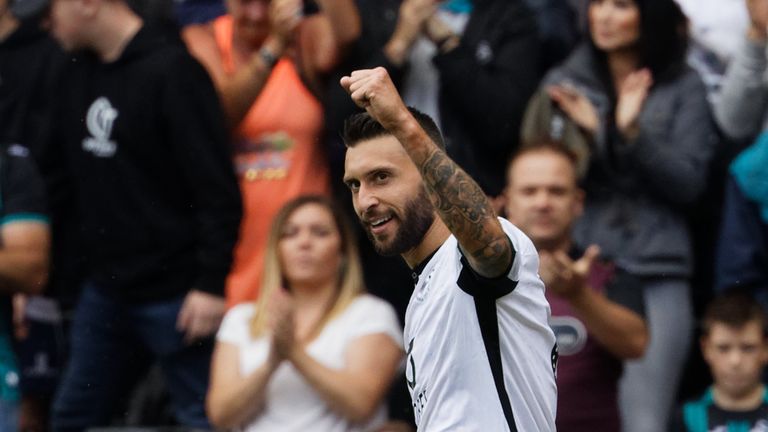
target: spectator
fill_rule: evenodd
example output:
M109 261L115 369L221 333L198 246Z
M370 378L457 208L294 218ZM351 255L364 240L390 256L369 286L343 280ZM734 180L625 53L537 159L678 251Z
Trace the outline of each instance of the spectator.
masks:
M543 143L524 148L511 160L507 174L506 207L508 219L532 239L540 255L539 273L547 289L546 296L552 310L551 325L557 337L559 355L557 382L558 390L557 429L566 432L587 431L620 432L617 390L623 360L642 356L648 340L643 299L643 288L640 279L618 268L615 264L598 260L599 248L593 245L583 251L571 239L571 227L582 211L584 194L577 184L575 155L559 144Z
M688 54L688 62L700 75L707 90L709 100L712 105L717 105L724 75L740 45L740 36L747 29L748 23L747 11L744 5L744 0L676 0L686 15L689 21L689 33L691 45Z
M705 92L698 74L685 66L685 18L673 0L592 0L588 8L590 39L575 51L565 64L551 72L545 80L545 85L556 104L590 136L592 142L589 172L585 181L586 198L584 215L575 226L574 237L577 244L597 244L607 258L631 274L642 279L651 338L644 359L627 363L620 387L620 405L624 430L630 432L663 430L667 425L693 328L689 279L692 274L692 251L683 209L698 199L706 184L707 172L715 141Z
M217 87L232 130L235 149L235 164L245 208L233 269L227 281L227 299L229 305L255 300L262 270L264 249L271 220L285 201L302 194L329 194L328 164L320 143L323 121L322 108L314 92L319 90L324 75L330 71L344 47L359 35L359 21L353 0L319 0L320 10L306 9L302 19L300 0L228 0L229 15L218 18L211 25L191 26L184 31L189 48L207 68Z
M731 165L726 191L722 223L716 261L716 289L721 292L734 288L749 290L757 297L764 306L768 307L768 192L765 187L765 180L768 175L765 168L768 161L768 134L763 134L754 144L739 155Z
M730 64L723 80L720 98L714 106L715 119L725 135L732 140L751 140L768 125L768 78L767 74L768 56L765 51L768 40L768 0L744 0L749 14L749 27L743 34L740 45L733 60Z
M501 194L504 184L505 163L518 142L519 127L526 104L539 82L539 37L535 18L524 0L456 0L436 3L432 0L405 0L401 4L394 32L384 48L389 63L399 67L408 66L401 85L404 101L436 119L445 135L448 154L476 180L486 194L495 197Z
M321 432L371 430L386 418L382 400L391 382L403 353L401 329L391 305L364 293L361 268L351 229L341 213L327 198L304 196L288 202L275 217L268 240L261 298L258 302L238 305L227 313L218 336L207 406L212 423L220 428L242 427L245 431L316 431Z
M11 293L39 294L43 290L48 274L48 256L50 244L50 235L46 212L43 181L29 155L29 150L17 144L9 146L5 143L0 154L0 188L2 200L0 204L0 239L2 243L0 250L0 432L15 432L19 430L18 420L19 394L19 373L15 356L12 350L11 303Z
M63 56L58 53L54 42L49 39L45 33L38 28L40 22L33 18L22 20L15 15L11 0L0 0L0 138L5 142L22 142L27 146L35 145L43 139L41 135L47 132L45 115L50 102L44 93L51 81L61 69Z
M540 69L543 74L566 59L581 37L581 30L579 24L578 11L572 1L568 0L524 0L532 11L536 19L539 37L541 43L540 56Z
M699 400L686 403L676 418L671 431L699 432L743 430L756 431L768 429L768 396L761 377L768 359L768 325L763 308L749 296L735 291L714 299L707 308L702 321L701 349L705 360L709 366L714 382Z
M765 58L765 44L761 53L756 53L754 46L761 44L756 41L745 41L750 23L748 4L759 4L742 0L677 0L690 19L691 46L688 53L689 64L698 71L704 82L713 112L719 139L708 170L708 184L700 200L688 211L694 254L695 267L691 283L696 289L693 293L694 312L700 317L717 287L716 271L719 265L716 259L719 228L723 225L722 217L729 174L729 164L739 152L752 142L760 129L764 103L760 102L759 82L763 81L759 71L755 81L753 68L761 62L753 63L753 55ZM701 393L706 383L707 367L695 344L684 378L680 392L684 398L691 398ZM744 102L735 98L747 97Z
M64 340L53 336L63 334L63 310L70 310L76 297L75 264L79 257L75 242L67 241L70 232L62 230L65 221L75 216L61 176L60 162L46 157L45 143L49 140L53 91L68 60L47 33L40 28L40 19L44 2L37 0L12 1L0 0L0 98L0 143L23 143L39 171L46 190L46 208L50 217L50 227L52 232L50 276L43 294L28 298L27 294L15 294L14 299L14 330L22 400L19 418L19 429L31 432L44 429L48 422L50 403L59 380L64 353Z
M51 422L55 431L80 430L107 424L129 387L137 369L145 367L151 359L157 359L164 370L178 423L188 427L208 428L203 405L213 344L213 335L224 312L224 282L230 266L240 215L240 199L228 152L224 120L213 85L202 67L189 55L175 29L146 25L123 0L53 0L50 13L52 33L65 50L83 52L60 86L61 111L56 114L61 163L66 163L75 186L82 243L88 252L88 274L72 321L71 354L54 406Z

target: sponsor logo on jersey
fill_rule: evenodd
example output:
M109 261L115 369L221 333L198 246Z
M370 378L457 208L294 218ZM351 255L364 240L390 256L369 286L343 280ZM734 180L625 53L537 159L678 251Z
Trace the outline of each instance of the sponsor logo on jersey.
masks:
M587 341L588 334L586 328L582 322L574 317L563 316L551 317L550 326L555 334L559 355L569 356L580 352L584 347Z

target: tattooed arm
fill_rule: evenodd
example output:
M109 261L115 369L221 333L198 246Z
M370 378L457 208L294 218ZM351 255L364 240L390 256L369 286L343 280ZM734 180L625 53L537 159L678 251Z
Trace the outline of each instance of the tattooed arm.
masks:
M378 68L371 70L354 71L349 77L342 78L341 84L351 95L356 104L366 109L368 113L397 138L420 171L430 198L444 223L455 236L472 268L479 274L486 277L498 277L508 270L513 256L512 245L502 228L487 198L476 182L440 149L420 126L404 105L385 69Z

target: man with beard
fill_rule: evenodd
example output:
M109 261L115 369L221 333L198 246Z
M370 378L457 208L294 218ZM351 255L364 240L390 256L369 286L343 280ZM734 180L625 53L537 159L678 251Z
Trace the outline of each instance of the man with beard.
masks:
M554 335L548 325L549 309L541 280L537 277L538 257L531 241L508 221L497 217L481 188L444 153L441 134L429 117L404 105L384 68L356 71L340 81L355 103L368 111L349 118L343 134L347 149L344 180L351 191L354 208L377 250L384 255L400 254L413 271L415 288L406 313L405 334L407 357L406 379L412 398L416 423L420 430L554 431L556 396L554 373L557 357Z

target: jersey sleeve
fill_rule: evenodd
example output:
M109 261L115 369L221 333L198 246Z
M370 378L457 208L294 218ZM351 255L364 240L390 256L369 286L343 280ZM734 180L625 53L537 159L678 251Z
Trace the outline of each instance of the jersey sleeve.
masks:
M2 207L0 225L4 225L8 223L23 221L33 221L48 223L48 216L44 182L35 164L31 158L29 150L21 145L15 144L8 147L5 151L4 159L0 164L0 170L3 170L3 178L0 184L0 203Z
M477 273L470 265L460 248L462 268L457 282L460 288L469 295L496 298L501 298L511 293L516 287L519 280L520 271L538 271L538 260L531 260L531 254L536 255L536 251L529 239L510 223L500 218L501 225L512 247L512 257L507 270L500 276L493 278L487 278Z
M245 344L249 338L250 321L253 316L255 307L251 304L242 304L234 307L225 314L216 337L217 341L229 343L240 346Z

